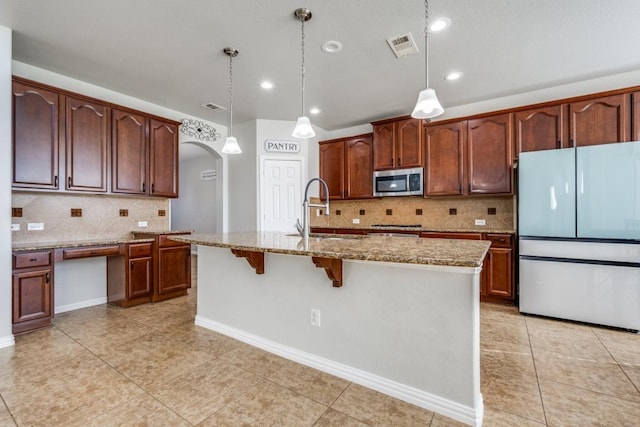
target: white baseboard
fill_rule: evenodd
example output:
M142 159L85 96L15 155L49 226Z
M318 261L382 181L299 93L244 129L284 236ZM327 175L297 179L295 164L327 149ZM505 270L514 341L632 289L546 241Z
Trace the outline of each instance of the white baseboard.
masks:
M336 362L307 352L301 351L215 321L196 315L195 324L202 327L218 332L285 358L361 385L418 406L473 426L481 426L484 412L482 398L477 409L472 408L438 396L353 367Z
M107 297L100 297L75 303L62 306L55 306L55 314L58 314L79 309L94 306L103 304L107 303Z
M8 335L10 336L0 337L0 349L2 348L14 346L15 344L15 340L13 335Z

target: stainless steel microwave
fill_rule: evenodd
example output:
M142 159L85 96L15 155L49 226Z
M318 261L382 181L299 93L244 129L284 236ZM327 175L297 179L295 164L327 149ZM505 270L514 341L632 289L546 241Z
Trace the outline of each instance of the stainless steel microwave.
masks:
M409 169L402 169L379 171L374 171L373 178L373 197L396 196L423 195L423 168L411 168Z

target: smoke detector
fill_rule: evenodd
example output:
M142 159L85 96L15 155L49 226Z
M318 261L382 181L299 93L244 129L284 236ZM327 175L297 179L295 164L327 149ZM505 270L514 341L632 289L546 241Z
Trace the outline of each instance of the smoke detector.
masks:
M391 49L397 58L405 57L410 55L417 54L418 50L415 42L410 32L405 34L387 39L387 43L388 43Z
M210 102L202 105L204 107L209 109L213 111L225 111L227 108L220 105L218 105Z

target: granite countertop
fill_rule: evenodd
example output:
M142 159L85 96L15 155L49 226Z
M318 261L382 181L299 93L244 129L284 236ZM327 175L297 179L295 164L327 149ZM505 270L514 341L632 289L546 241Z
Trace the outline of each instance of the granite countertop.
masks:
M79 247L99 246L129 243L139 243L154 242L154 239L148 238L141 239L129 238L104 238L100 239L89 239L65 241L43 242L16 243L12 245L12 251L25 251L40 250Z
M193 230L136 230L131 232L135 235L141 234L154 235L164 235L185 234L189 234L193 233Z
M170 240L194 244L251 251L332 258L415 264L468 267L480 267L490 246L490 241L449 239L435 239L377 236L358 236L314 235L309 239L309 246L305 248L303 240L299 235L279 232L240 232L223 234L197 234L185 236L170 236Z
M440 228L416 226L417 227L407 226L342 226L338 227L328 226L318 226L312 225L311 228L330 229L357 230L371 230L383 232L387 231L391 232L404 230L405 231L432 232L467 233L485 233L508 234L515 234L515 229L487 228L486 227L473 229L471 228L462 228L458 229L454 228Z

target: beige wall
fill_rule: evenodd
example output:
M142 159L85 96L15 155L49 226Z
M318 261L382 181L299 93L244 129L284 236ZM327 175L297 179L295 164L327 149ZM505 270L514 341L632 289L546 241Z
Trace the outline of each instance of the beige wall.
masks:
M13 243L22 243L60 241L103 238L129 238L131 231L158 230L169 230L170 204L168 199L122 197L94 195L57 194L13 191L12 196L12 208L22 208L23 217L12 217L12 224L20 224L20 231L11 232ZM44 231L27 231L28 222L44 222ZM82 217L70 217L70 208L82 208ZM148 221L148 227L143 229L137 227L138 221ZM128 216L120 217L120 209L128 209ZM159 216L159 210L164 210L167 216Z
M329 203L331 214L327 216L316 216L315 208L311 211L311 225L321 227L368 227L374 224L414 225L440 230L462 231L467 230L489 230L514 231L514 197L475 197L428 199L417 197L388 197L379 199L363 200L337 201ZM486 226L475 226L475 219L485 219ZM488 208L495 208L496 215L488 215ZM449 215L449 209L457 209L457 215ZM353 224L354 218L360 219L360 224ZM416 209L422 209L422 214L417 214ZM361 209L365 210L364 215L359 214ZM387 209L391 209L391 215L387 215ZM341 210L340 215L335 214L337 210Z

